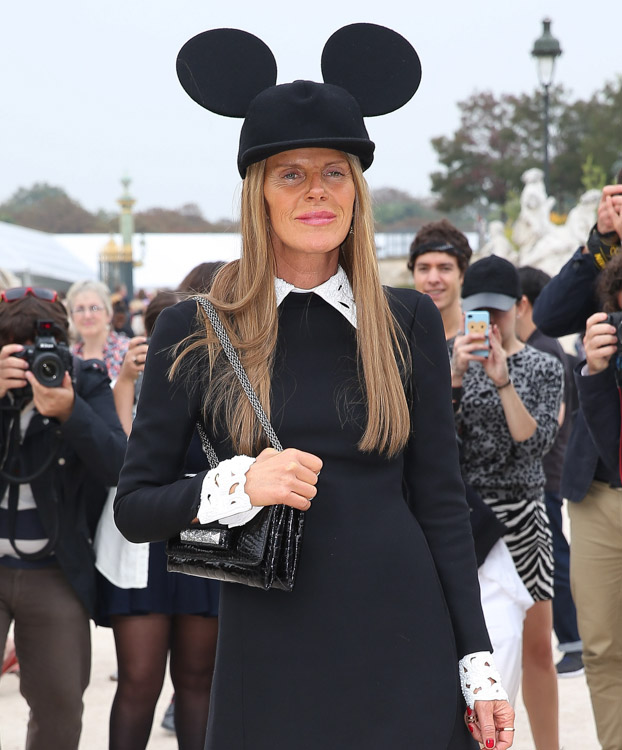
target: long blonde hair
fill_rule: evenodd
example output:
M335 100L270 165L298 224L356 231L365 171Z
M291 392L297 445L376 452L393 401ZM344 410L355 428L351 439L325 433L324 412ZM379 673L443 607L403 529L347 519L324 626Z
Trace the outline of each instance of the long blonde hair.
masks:
M357 347L360 381L367 409L366 428L358 446L362 452L378 451L394 457L405 445L410 433L410 417L403 383L410 366L401 331L394 320L379 279L375 248L373 220L370 194L357 157L347 154L356 192L352 230L340 247L340 262L351 283L357 310ZM278 320L274 281L276 266L270 238L263 191L265 165L264 161L249 166L243 185L241 210L242 252L240 260L229 263L219 271L208 297L217 309L250 380L268 416L270 412L270 390L277 336ZM191 383L202 388L202 407L206 424L225 426L236 451L253 455L266 446L266 438L247 398L242 396L236 376L225 358L214 332L202 309L198 308L202 323L198 331L187 338L175 350L176 358L169 372L169 378L184 373ZM199 380L196 373L205 372L205 377Z

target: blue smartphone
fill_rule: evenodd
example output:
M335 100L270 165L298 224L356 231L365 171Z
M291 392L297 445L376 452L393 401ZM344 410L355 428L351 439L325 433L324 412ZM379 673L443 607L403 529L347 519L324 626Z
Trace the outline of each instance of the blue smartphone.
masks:
M489 341L490 316L488 311L484 310L474 310L465 313L465 335L471 333L485 336L487 345ZM487 358L489 353L488 349L472 350L472 354Z

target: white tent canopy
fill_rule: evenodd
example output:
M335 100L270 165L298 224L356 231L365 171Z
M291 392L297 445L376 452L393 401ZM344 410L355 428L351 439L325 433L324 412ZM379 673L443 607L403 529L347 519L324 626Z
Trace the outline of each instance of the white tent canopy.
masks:
M3 222L0 222L0 267L11 272L20 278L22 283L48 285L58 289L66 289L73 281L89 277L90 273L88 266L57 241L53 235Z

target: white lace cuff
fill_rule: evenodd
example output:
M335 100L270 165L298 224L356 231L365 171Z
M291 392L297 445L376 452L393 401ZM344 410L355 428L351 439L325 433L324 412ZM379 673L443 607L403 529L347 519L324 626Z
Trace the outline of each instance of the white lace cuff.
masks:
M501 677L495 666L492 654L487 651L468 654L459 661L459 669L462 692L467 705L472 709L476 700L507 700L508 696L501 684Z
M200 504L197 515L200 523L204 524L220 521L229 526L237 526L246 523L260 511L261 507L252 506L249 497L245 491L246 473L256 458L240 455L220 462L217 468L209 470L203 481Z

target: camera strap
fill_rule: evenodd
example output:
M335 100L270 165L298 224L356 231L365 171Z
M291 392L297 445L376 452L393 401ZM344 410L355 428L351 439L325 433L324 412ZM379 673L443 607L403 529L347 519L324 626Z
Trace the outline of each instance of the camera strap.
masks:
M16 540L16 527L18 511L20 484L10 484L8 491L8 539L11 546L18 557L23 560L32 561L41 559L47 557L53 552L57 542L58 536L58 513L55 509L52 533L48 534L48 539L43 548L36 552L32 553L28 553L21 550L17 547Z
M19 456L21 441L20 413L17 409L9 429L8 442L10 447L6 459L0 472L0 476L8 482L8 540L12 548L18 557L24 560L34 561L47 557L52 553L57 543L59 529L58 512L55 501L52 530L48 535L48 540L42 549L34 553L28 553L19 549L16 544L16 533L20 488L21 484L29 484L44 473L50 467L56 456L60 443L60 438L55 437L53 445L45 462L32 474L25 476L4 470L4 465L8 464L8 468L14 472L18 472Z

